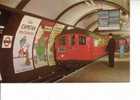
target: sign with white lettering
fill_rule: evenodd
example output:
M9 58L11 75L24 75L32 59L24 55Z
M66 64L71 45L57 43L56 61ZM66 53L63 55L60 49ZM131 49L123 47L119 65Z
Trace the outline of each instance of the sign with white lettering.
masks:
M33 45L33 41L37 30L41 21L42 20L34 17L26 16L24 16L16 33L14 44L13 53L13 57L14 67L15 73L25 72L26 71L33 70L33 62L32 57Z

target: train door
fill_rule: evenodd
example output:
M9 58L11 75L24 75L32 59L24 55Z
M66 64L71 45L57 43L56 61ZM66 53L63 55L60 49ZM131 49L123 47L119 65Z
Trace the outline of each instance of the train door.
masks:
M78 41L78 56L80 60L84 60L88 58L89 56L89 54L87 46L87 39L85 35L83 35L79 34Z
M63 35L58 38L57 45L56 49L57 49L59 53L62 52L60 53L64 53L65 49L66 41L66 37L67 36Z
M93 54L92 52L93 56L93 59L96 59L98 57L99 53L99 42L98 38L94 36L93 43Z
M82 35L79 35L79 47L82 48L80 49L85 48L86 44L87 46L86 36Z
M70 34L70 48L73 49L75 44L75 35L74 34Z
M69 48L67 55L69 60L70 59L74 59L75 54L76 56L75 47L76 42L75 39L75 34L73 33L71 33L66 36L68 36L67 40L68 44L67 43L68 46L68 50Z

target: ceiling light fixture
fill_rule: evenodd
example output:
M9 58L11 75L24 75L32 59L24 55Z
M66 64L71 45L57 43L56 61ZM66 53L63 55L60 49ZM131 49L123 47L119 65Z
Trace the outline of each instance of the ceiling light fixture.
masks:
M96 6L95 2L93 1L95 0L84 0L85 4L87 4L89 6Z

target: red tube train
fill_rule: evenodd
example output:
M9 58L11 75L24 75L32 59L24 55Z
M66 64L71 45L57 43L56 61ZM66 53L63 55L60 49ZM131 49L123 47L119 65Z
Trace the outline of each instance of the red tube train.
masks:
M56 60L59 62L63 63L66 62L70 62L70 61L74 62L78 62L93 61L100 57L104 56L105 54L106 56L106 50L105 52L106 44L108 42L105 42L105 38L104 38L100 36L97 37L97 35L95 36L94 34L93 36L84 34L82 33L68 33L61 35L56 38L55 45Z

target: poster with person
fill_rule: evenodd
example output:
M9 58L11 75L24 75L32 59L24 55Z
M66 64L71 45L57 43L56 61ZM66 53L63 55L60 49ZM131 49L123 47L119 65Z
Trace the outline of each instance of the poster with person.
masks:
M22 20L16 33L15 39L14 42L13 53L13 57L14 69L15 73L19 73L32 70L34 69L33 64L32 54L33 46L33 41L38 28L41 21L41 19L25 15Z
M48 55L47 51L48 47L48 40L52 30L55 24L56 23L48 20L42 20L42 22L41 22L36 35L35 38L33 50L33 60L36 68L45 67L43 66L48 66L49 64L48 59Z

